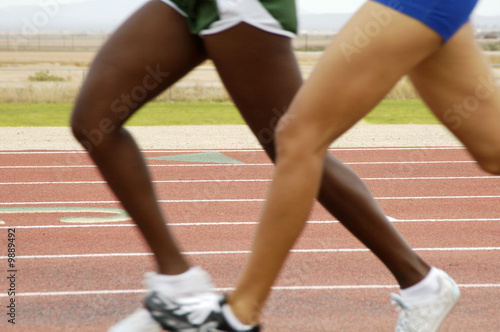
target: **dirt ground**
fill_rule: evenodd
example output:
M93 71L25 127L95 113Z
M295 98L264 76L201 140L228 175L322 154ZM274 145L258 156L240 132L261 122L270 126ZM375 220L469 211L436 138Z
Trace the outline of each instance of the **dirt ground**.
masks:
M31 65L44 66L63 66L84 67L88 67L95 56L96 52L86 51L4 51L0 51L0 67ZM321 52L296 52L300 66L313 66L321 55ZM204 66L213 66L212 61L207 61L201 65Z
M86 76L89 67L97 52L92 51L0 51L0 103L68 102L73 100ZM203 63L179 82L173 87L158 97L158 101L175 101L208 100L214 101L227 100L228 96L215 70L212 62L208 60ZM295 52L304 78L307 78L323 52ZM400 82L390 94L388 98L402 98L411 99L417 96L412 87ZM496 78L500 81L500 52L486 52L485 54L491 64L499 64L494 70ZM62 82L50 81L39 81L32 78L43 72L47 72L47 75L56 76Z
M73 100L87 74L89 67L97 52L81 51L0 51L0 103L67 102ZM212 62L207 60L187 75L170 90L159 96L159 101L185 101L203 99L216 101L229 99L228 97ZM297 56L304 77L307 77L321 54L317 52L298 52ZM34 80L34 76L45 71L48 75L57 77L62 82L50 81L42 81Z
M90 51L0 51L0 67L4 67L26 65L35 65L40 66L44 65L63 66L84 67L88 67L95 56L96 52ZM296 52L298 61L301 66L314 66L323 52ZM485 52L485 54L490 63L500 64L500 52ZM201 65L204 66L213 66L212 61L207 61Z

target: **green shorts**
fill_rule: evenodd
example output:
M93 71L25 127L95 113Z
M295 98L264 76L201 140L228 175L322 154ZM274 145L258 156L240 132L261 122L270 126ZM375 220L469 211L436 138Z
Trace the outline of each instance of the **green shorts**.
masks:
M297 32L298 25L297 18L295 0L161 0L187 18L191 33L198 35L203 35L214 34L228 29L240 23L246 23L262 30L292 38Z

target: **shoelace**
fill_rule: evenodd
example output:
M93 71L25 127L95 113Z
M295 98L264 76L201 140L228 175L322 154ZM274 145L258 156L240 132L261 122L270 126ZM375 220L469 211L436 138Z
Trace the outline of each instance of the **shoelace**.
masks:
M399 295L392 293L390 294L391 300L391 304L396 307L396 311L400 312L403 311L408 308L404 303Z
M409 309L404 303L399 295L395 294L390 294L391 298L391 304L395 306L395 308L398 313L398 320L396 330L396 332L418 331L418 328L412 325L411 321L406 317L410 314Z

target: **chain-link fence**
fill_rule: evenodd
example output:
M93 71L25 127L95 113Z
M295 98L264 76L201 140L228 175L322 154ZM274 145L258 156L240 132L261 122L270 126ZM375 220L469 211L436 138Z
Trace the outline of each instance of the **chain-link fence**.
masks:
M60 33L55 34L47 33L30 34L10 33L0 32L0 51L91 51L95 51L100 48L105 41L109 38L109 34L90 33L86 34ZM296 50L307 51L322 51L334 35L332 31L331 33L303 33L293 40L293 45Z
M101 47L104 42L109 36L108 34L67 34L63 33L53 34L46 33L34 34L0 33L0 50L5 51L89 51L94 51Z

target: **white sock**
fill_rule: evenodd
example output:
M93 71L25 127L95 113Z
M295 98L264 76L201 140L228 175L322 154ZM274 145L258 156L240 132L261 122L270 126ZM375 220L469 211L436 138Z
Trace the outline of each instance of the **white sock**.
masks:
M198 267L192 267L187 271L181 274L175 275L167 275L152 273L146 274L146 287L152 290L157 291L168 296L170 298L174 298L182 296L188 296L193 294L202 293L213 291L213 287L209 275L202 268Z
M400 291L403 301L406 305L411 306L421 304L432 301L439 293L440 287L439 276L436 268L431 267L431 269L424 279L412 286L401 290Z
M233 329L238 330L248 330L252 328L253 326L248 325L244 324L236 317L232 311L231 306L225 303L222 307L222 311L225 318L227 322Z

